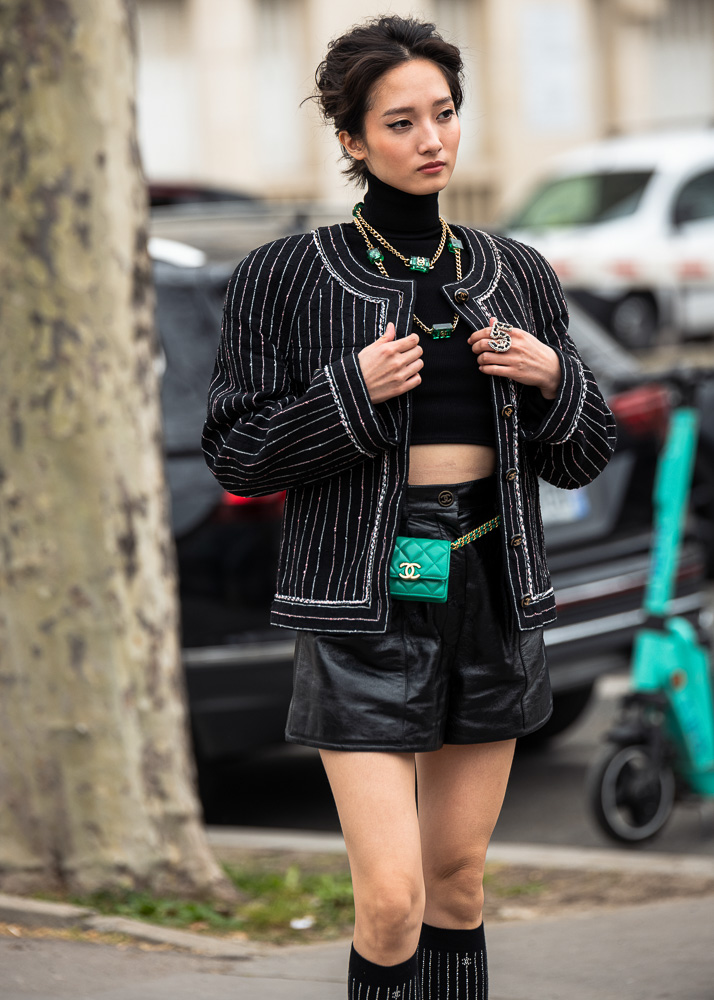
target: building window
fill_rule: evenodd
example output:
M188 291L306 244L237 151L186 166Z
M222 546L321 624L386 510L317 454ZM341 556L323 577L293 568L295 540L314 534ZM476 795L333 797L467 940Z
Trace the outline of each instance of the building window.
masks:
M198 172L195 136L198 109L196 103L196 79L191 55L186 0L143 0L138 6L138 28L137 119L139 143L147 177L166 180L193 178Z
M652 113L653 123L661 126L674 125L708 125L714 115L714 4L709 0L677 0L668 5L667 15L649 25L652 38Z
M482 84L483 62L482 33L479 29L482 3L471 0L434 0L434 20L440 35L460 48L464 66L465 83L464 88L464 104L460 114L461 134L459 157L461 164L472 162L483 152L485 145L485 133Z
M293 187L296 174L304 168L306 157L306 139L299 109L300 102L312 89L306 76L301 56L307 47L301 43L305 24L302 0L259 0L256 6L257 28L255 70L255 92L251 97L254 109L258 155L261 179L269 184L284 183Z

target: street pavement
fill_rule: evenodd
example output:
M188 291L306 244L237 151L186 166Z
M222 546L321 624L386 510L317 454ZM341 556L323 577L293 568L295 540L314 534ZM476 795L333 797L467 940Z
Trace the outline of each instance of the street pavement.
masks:
M556 918L493 924L487 931L492 1000L680 1000L711 1000L714 996L714 896L696 899L665 901L653 905L584 912ZM55 940L0 937L0 998L7 1000L209 1000L345 1000L345 974L349 943L264 950L254 957L228 960L171 952L145 952L137 948Z

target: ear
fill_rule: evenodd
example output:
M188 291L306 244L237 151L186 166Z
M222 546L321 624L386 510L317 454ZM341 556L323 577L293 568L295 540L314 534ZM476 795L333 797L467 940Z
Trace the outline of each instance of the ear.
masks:
M367 152L362 141L353 137L345 131L341 131L338 135L338 139L341 145L346 149L350 156L357 160L361 160L365 159Z

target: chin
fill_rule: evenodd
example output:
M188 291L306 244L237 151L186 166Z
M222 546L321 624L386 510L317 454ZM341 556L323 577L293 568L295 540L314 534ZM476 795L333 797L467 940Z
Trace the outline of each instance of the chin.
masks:
M441 191L448 183L449 177L421 175L417 173L409 176L391 180L387 179L386 182L392 186L407 193L414 194L431 194Z
M413 193L430 194L441 192L448 184L451 175L445 176L421 176L415 181Z

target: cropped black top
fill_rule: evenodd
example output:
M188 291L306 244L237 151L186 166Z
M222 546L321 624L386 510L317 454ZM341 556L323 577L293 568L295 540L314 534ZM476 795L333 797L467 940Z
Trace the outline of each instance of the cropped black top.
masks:
M495 446L495 431L492 410L490 376L480 373L476 357L467 341L471 331L461 319L450 337L436 340L414 325L414 331L419 334L423 355L422 382L412 392L413 412L410 442L414 444L439 443L463 443ZM437 194L422 196L409 194L392 187L369 174L363 209L363 218L402 254L432 257L436 252L441 235ZM415 314L428 326L451 323L455 315L441 287L456 279L455 256L445 248L433 269L425 273L409 270L403 262L384 247L384 265L390 276L416 280ZM355 257L369 267L377 269L366 257L367 244L355 225L346 226L346 237ZM469 252L467 246L461 252L463 274L470 268Z

